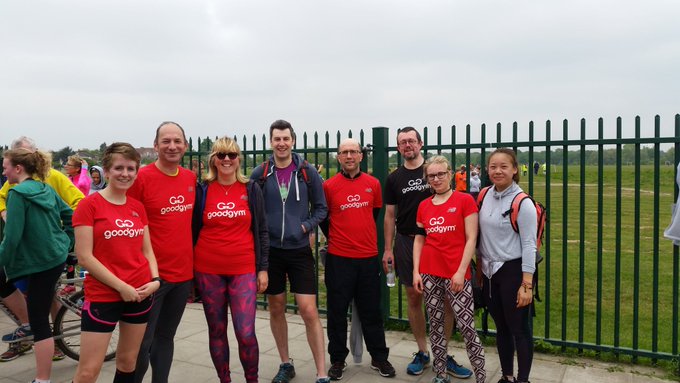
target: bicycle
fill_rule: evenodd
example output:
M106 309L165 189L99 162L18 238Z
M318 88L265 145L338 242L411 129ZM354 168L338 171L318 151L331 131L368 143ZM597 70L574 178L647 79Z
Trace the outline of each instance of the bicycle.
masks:
M84 301L84 292L83 285L84 277L70 278L66 278L62 277L57 283L57 287L54 299L61 305L54 319L53 326L53 336L56 346L66 355L72 359L79 360L80 354L80 341L82 309ZM118 325L113 333L105 358L106 361L114 359L119 336ZM4 303L0 301L0 311L4 312L18 327L22 324L18 319ZM32 342L32 338L15 342L9 344L24 342Z

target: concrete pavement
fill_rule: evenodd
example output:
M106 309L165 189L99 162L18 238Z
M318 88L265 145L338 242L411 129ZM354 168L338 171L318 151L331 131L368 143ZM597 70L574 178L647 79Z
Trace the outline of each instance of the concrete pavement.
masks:
M539 354L535 354L531 377L532 383L598 383L669 382L659 378L665 375L664 370L634 365L607 363L586 359ZM176 337L174 361L169 381L199 383L218 381L209 353L207 328L201 304L188 304ZM354 364L350 355L342 383L369 383L374 382L389 383L423 383L431 381L433 374L429 368L422 376L407 376L405 369L417 347L411 334L389 330L386 334L387 344L390 348L390 361L398 372L395 378L383 378L370 368L370 355L365 351L362 364ZM289 325L290 353L293 358L297 374L292 383L313 383L315 379L315 368L306 339L304 323L298 315L289 314ZM256 326L260 350L260 382L270 382L277 371L280 361L269 327L267 311L258 310ZM0 363L0 383L30 382L34 377L35 361L32 352L10 362ZM52 383L71 382L77 362L67 359L53 363ZM486 358L487 382L497 382L500 377L498 357L493 347L486 347ZM232 381L244 382L243 371L239 361L235 338L230 330ZM454 342L449 349L460 363L470 367L463 343ZM99 378L99 382L112 382L116 361L106 362ZM13 331L13 323L3 315L0 319L0 335ZM474 382L473 378L463 380L452 378L452 382ZM149 372L144 382L150 382ZM7 344L0 344L3 352Z

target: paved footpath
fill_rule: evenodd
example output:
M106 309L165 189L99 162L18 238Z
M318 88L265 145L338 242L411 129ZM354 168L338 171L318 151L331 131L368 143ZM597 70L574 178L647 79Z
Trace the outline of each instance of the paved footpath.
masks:
M564 383L596 383L669 382L658 377L666 375L663 370L640 366L599 362L595 360L535 354L531 378L533 383L559 382ZM201 304L188 304L176 338L174 361L169 382L181 382L200 383L218 381L209 355L207 328ZM416 347L411 334L389 330L387 334L387 343L390 348L390 360L398 372L394 379L383 378L370 368L370 355L365 353L362 364L352 364L350 355L342 383L352 383L390 382L397 383L414 382L421 383L430 382L434 374L429 368L422 376L408 376L405 370ZM291 383L313 383L315 379L315 368L306 340L304 325L300 316L289 314L290 353L294 359L297 375ZM278 370L279 358L269 327L267 311L258 310L256 326L260 350L260 382L269 382ZM30 353L10 362L0 363L0 383L30 382L34 377L34 356ZM59 383L71 381L77 363L69 358L53 363L52 382ZM486 347L487 382L497 382L500 377L498 357L494 348ZM230 336L232 376L233 382L244 382L243 373L238 357L235 338L232 331ZM463 344L457 342L449 349L454 352L456 359L465 365L470 366ZM98 382L112 382L116 362L106 362ZM13 325L4 315L0 320L0 335L12 331ZM452 382L473 382L473 379L461 380L452 378ZM148 373L145 382L151 382ZM0 344L3 351L7 346Z

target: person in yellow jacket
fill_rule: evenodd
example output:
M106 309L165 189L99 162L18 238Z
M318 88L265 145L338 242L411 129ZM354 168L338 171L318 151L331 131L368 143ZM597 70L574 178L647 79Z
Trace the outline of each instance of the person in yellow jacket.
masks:
M74 210L78 204L85 196L64 174L54 169L50 169L47 177L44 182L53 187L59 196ZM6 220L6 201L9 189L14 186L6 181L0 190L0 210L3 220ZM14 149L22 147L35 151L37 148L34 141L28 137L22 136L12 142L11 148Z
M23 342L31 338L32 334L21 334L28 324L28 315L26 303L22 293L6 280L4 273L0 268L0 298L18 318L23 324L15 331L2 337L3 341L10 342L8 350L4 353L0 355L0 361L7 361L15 358L30 350L30 343ZM44 182L52 187L68 206L69 205L74 211L78 204L85 196L64 174L54 169L50 169ZM9 190L16 185L5 182L0 189L0 215L3 221L6 221L6 202ZM32 139L25 136L21 136L12 142L11 149L24 148L34 151L38 148ZM54 355L56 360L64 359L60 351Z

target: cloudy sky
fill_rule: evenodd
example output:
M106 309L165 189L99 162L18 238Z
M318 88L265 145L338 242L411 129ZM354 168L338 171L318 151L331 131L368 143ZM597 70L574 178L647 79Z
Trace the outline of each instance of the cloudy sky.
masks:
M0 3L0 142L3 146L22 133L35 138L43 149L94 148L103 142L127 141L136 146L151 146L155 127L164 119L180 122L191 137L264 134L274 119L288 119L299 131L316 132L368 129L375 126L462 127L470 123L476 135L481 123L510 125L514 120L523 128L535 120L541 138L548 118L556 128L552 138L561 137L561 120L567 118L575 128L582 117L594 128L598 117L604 117L608 128L613 128L615 116L623 117L626 136L632 135L633 116L642 116L643 132L651 132L654 114L661 115L664 135L672 135L672 121L680 106L680 2L674 0L470 1L461 0L223 1L191 0L140 1L42 0L5 0Z

